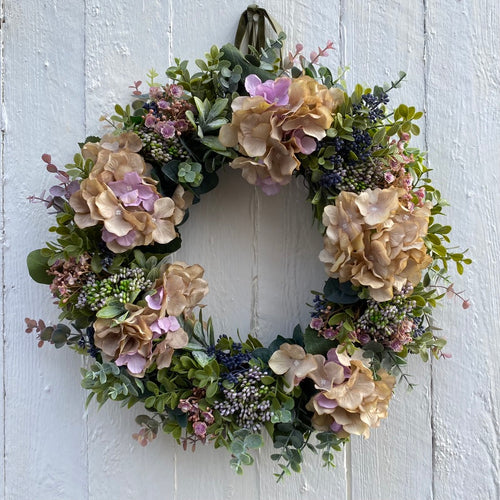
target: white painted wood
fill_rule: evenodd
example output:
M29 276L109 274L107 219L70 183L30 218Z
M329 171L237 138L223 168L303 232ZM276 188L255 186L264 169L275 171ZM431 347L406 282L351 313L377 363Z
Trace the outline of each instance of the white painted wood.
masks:
M402 488L413 493L408 498L419 500L432 498L432 439L430 415L430 394L431 376L430 365L424 365L417 359L411 360L405 370L412 375L411 381L419 385L409 395L404 381L397 388L389 409L389 418L381 422L380 428L373 430L369 441L357 436L352 436L352 498L357 500L386 499L402 498ZM401 101L423 111L425 102L424 61L424 5L397 0L383 2L358 0L344 3L341 20L345 54L345 64L351 68L346 77L352 88L356 81L371 87L397 80L400 71L406 72L408 76L401 88L389 92L390 106L397 106ZM425 149L425 136L415 138L415 143ZM423 118L419 126L425 132Z
M29 194L39 195L42 189L52 185L40 157L42 153L50 153L59 166L72 157L77 140L84 133L84 59L83 10L80 2L70 3L55 1L37 2L5 2L4 45L4 95L6 115L3 168L5 234L3 267L4 343L4 397L6 404L4 419L5 449L3 459L5 470L5 498L14 500L32 498L51 500L58 498L85 498L88 484L86 442L86 426L83 408L85 397L79 385L80 360L76 354L69 351L56 352L50 345L38 350L35 338L24 333L24 317L44 317L48 322L57 320L57 313L52 305L46 287L30 282L25 263L26 254L46 240L49 223L43 205L30 205L26 199ZM71 43L60 43L70 37Z
M482 2L429 0L416 4L400 0L317 2L269 0L265 6L287 31L289 47L301 41L308 51L333 40L338 49L328 60L333 68L340 62L352 66L347 82L380 83L395 77L400 69L408 72L407 83L393 95L393 104L402 100L428 111L419 146L429 149L433 177L453 204L447 220L455 226L454 242L470 247L475 263L458 281L473 299L473 308L463 312L458 301L449 301L438 319L450 341L451 360L434 362L432 368L413 361L409 368L419 386L410 394L398 386L388 418L367 442L356 436L345 454L338 454L336 471L321 470L318 458L309 455L303 473L277 486L272 476L269 445L259 454L256 465L239 478L229 470L227 453L201 447L194 453L181 451L169 436L162 436L144 449L131 439L139 409L128 411L109 402L98 412L94 404L84 411L85 394L79 385L80 360L71 352L37 349L35 339L23 333L25 315L56 321L57 313L48 299L47 288L28 281L24 255L43 244L49 224L42 206L29 205L24 198L51 184L39 157L49 151L59 166L70 160L76 146L86 135L104 132L98 118L117 102L128 102L132 80L143 79L151 65L161 74L175 56L193 61L216 44L232 41L240 13L246 8L248 1L218 1L144 0L135 2L95 0L4 0L2 96L7 115L2 155L5 237L2 243L4 300L2 308L4 344L0 352L4 389L4 420L5 452L0 464L0 490L8 500L40 499L101 500L110 498L227 499L324 499L366 500L499 498L499 371L494 358L499 349L498 259L500 208L498 176L500 102L498 60L500 10L492 0ZM219 333L254 332L265 344L278 333L289 335L295 324L308 322L309 289L320 288L324 278L321 264L315 260L321 246L301 185L289 185L276 197L267 197L246 184L235 171L226 171L218 188L192 209L191 219L182 230L184 245L175 258L204 264L211 291L205 302Z
M3 179L4 173L4 151L5 129L4 94L4 56L3 52L4 46L4 30L0 28L0 135L0 175ZM0 319L2 327L2 346L0 350L0 369L3 371L5 365L4 354L5 330L5 307L3 297L0 309ZM2 458L0 461L0 492L5 497L5 462ZM3 425L0 434L0 452L2 457L5 456L5 424ZM2 423L5 422L5 397L2 397L0 404L0 419ZM2 242L4 241L5 227L4 211L2 210L1 224L0 227ZM2 394L5 394L5 380L2 374L0 384ZM4 245L2 244L0 251L0 256L3 270L4 256ZM4 191L2 187L0 194L0 203L3 209L4 203ZM0 23L3 18L4 12L4 8L3 3L0 3ZM4 283L4 276L2 271L1 278L2 286Z
M499 300L498 285L500 278L498 251L499 245L500 201L498 160L500 152L499 98L500 72L498 64L499 32L495 28L500 21L500 10L497 2L450 2L431 0L428 4L428 94L427 101L429 161L435 171L431 174L439 183L452 203L448 219L455 224L453 238L464 248L469 248L474 262L465 278L457 278L457 291L465 289L473 304L471 309L463 311L459 300L450 300L439 316L440 323L444 325L453 359L433 364L432 405L434 476L434 499L439 500L454 498L500 498L500 449L499 426L500 372L497 361L500 344Z
M110 115L114 113L114 104L118 102L126 103L130 101L131 90L127 87L137 80L145 80L146 73L152 66L160 70L168 65L171 22L169 3L160 1L146 2L114 2L95 1L86 3L85 18L85 41L86 135L103 134L103 125L95 119L104 114ZM88 446L89 499L98 500L109 498L154 498L158 491L171 491L175 480L174 441L162 435L145 449L132 439L132 434L139 430L134 420L136 415L147 413L139 405L131 411L124 410L119 404L105 405L99 411L95 402L88 408L88 427L89 431Z

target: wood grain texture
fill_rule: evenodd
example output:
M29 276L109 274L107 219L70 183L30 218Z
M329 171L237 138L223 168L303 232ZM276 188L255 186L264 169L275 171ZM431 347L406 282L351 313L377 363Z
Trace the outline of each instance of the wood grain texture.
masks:
M85 41L86 135L97 134L101 136L106 129L95 119L104 114L110 115L114 113L114 103L129 103L131 90L127 87L135 80L145 80L146 73L152 67L160 69L167 67L170 55L170 33L171 29L170 6L168 2L155 1L145 2L115 2L93 1L87 3L85 13ZM145 413L144 408L138 407L129 412L117 405L105 405L99 411L95 403L88 408L88 447L89 477L89 499L96 500L111 498L153 498L161 491L171 491L175 481L174 442L164 435L145 449L132 439L132 434L139 431L134 419L137 414ZM137 472L144 467L147 473L139 479Z
M395 79L400 69L409 73L405 85L391 94L393 105L403 101L427 111L417 145L428 150L433 178L453 204L446 220L454 226L453 242L469 249L475 261L464 278L456 279L472 298L473 308L463 312L460 301L449 301L435 320L445 329L453 359L426 365L412 359L408 368L418 386L410 395L400 384L391 403L390 415L367 441L357 437L336 459L338 466L333 472L322 468L318 457L307 455L304 473L275 485L269 444L258 454L255 466L240 477L230 472L227 452L206 447L184 452L165 434L143 449L131 437L140 408L128 411L110 402L98 411L95 404L84 410L85 394L79 385L80 358L71 352L46 347L38 351L34 338L23 333L25 315L56 322L57 314L45 287L29 282L24 262L27 252L44 244L50 223L43 207L26 203L26 197L52 185L39 156L47 151L60 167L73 157L77 143L87 135L105 133L99 116L112 113L114 103L129 101L131 81L141 79L153 65L161 74L176 56L194 61L215 45L232 42L240 14L249 0L138 0L133 2L97 0L3 0L6 21L2 28L2 139L3 273L3 348L0 352L4 393L0 411L4 424L4 453L0 460L0 491L6 500L103 500L111 498L280 500L313 499L377 500L474 498L495 499L500 497L499 395L500 377L496 355L500 350L499 295L500 201L498 159L500 155L500 72L498 62L500 10L494 1L426 0L417 3L400 0L318 0L312 5L304 0L268 0L263 5L287 31L289 48L301 41L308 53L332 39L337 48L325 62L333 68L342 63L352 67L346 81L371 85ZM225 170L219 186L192 209L190 221L181 228L184 245L172 258L204 265L211 290L206 299L206 315L213 315L218 334L254 333L266 344L278 333L289 336L296 323L308 323L309 290L321 288L325 276L317 257L323 242L312 222L301 183L286 185L279 196L268 197L245 183L238 171Z
M389 418L373 431L370 439L366 441L355 435L352 439L352 499L362 500L401 498L402 484L407 491L412 491L411 498L417 500L430 499L432 494L432 439L430 413L430 395L431 375L430 366L422 364L419 360L413 360L405 370L412 375L411 381L418 385L411 394L407 394L404 381L397 386L395 396L389 408ZM357 82L371 86L397 80L400 70L408 75L401 87L389 93L391 106L397 106L401 101L423 111L425 102L424 85L424 10L422 5L399 0L381 1L361 1L344 2L341 20L344 38L345 64L351 68L346 77L352 86ZM425 137L418 137L416 143L424 146Z
M500 80L498 60L500 11L497 3L449 2L430 0L428 4L429 61L427 103L429 160L433 176L452 203L447 219L454 225L453 239L463 248L469 248L474 262L458 286L472 299L472 309L462 311L460 301L449 301L439 316L439 323L444 326L453 358L445 363L433 363L432 418L434 437L434 499L441 500L452 498L500 498L500 455L499 422L500 371L498 365L498 354L500 347L500 304L498 290L500 278L498 251L500 244L499 225L500 221L499 156L500 109L498 104Z
M4 68L4 30L0 28L0 177L4 179L4 149L6 118L5 111L4 88L5 73ZM5 380L3 375L5 364L5 358L4 354L6 337L5 330L5 303L2 295L0 311L0 319L2 327L0 355L0 389L2 394L5 394ZM1 240L0 255L2 270L0 273L2 288L5 282L4 277L4 243L5 232L4 195L3 182L0 192L0 203L1 209L0 228ZM0 434L0 456L5 457L5 397L2 397L0 403L0 420L2 423ZM0 492L5 497L5 461L2 457L0 461ZM4 11L3 1L0 5L0 23L3 19Z
M46 288L30 281L26 269L26 254L46 240L49 222L43 205L30 205L26 199L29 194L37 194L52 184L40 158L42 153L49 152L59 166L72 157L78 138L83 135L84 102L83 81L83 10L80 3L71 4L59 1L33 2L9 2L5 3L4 46L4 94L7 119L4 146L4 209L5 231L3 270L4 280L3 287L5 311L4 326L5 377L4 382L6 407L5 414L5 498L14 500L30 498L49 500L56 498L71 498L74 493L85 499L87 488L86 428L83 413L84 394L78 384L80 361L77 355L69 351L59 352L48 346L39 351L34 336L25 335L23 318L44 316L47 321L56 321L57 313L51 304ZM61 45L61 39L70 39L71 43Z

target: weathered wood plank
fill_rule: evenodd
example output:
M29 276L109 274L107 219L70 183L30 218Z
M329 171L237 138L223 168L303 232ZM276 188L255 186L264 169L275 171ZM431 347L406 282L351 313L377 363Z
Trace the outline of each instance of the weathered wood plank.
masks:
M99 118L102 114L113 115L115 103L130 103L132 96L128 86L137 80L146 81L146 74L151 67L161 70L167 67L170 55L171 35L170 3L161 1L141 2L117 2L96 1L87 3L85 14L85 32L86 38L85 57L86 117L86 135L102 135L106 130ZM98 411L95 403L91 404L88 411L89 445L89 490L91 499L119 498L153 498L159 491L172 492L175 481L175 463L173 454L176 444L166 436L162 435L144 449L131 436L140 429L134 421L135 415L146 413L143 406L139 405L132 411L128 411L117 403L110 401Z
M500 8L497 2L447 2L443 0L429 0L428 5L427 24L429 61L427 74L428 90L427 106L429 157L432 175L443 189L443 195L453 203L448 210L448 223L453 224L452 241L463 249L468 247L474 262L463 278L452 272L457 291L464 290L474 306L463 312L460 300L450 300L440 315L439 322L449 340L447 351L454 355L450 361L433 363L432 408L434 472L433 487L435 500L454 498L482 498L495 499L500 497L500 443L499 430L500 372L497 359L500 348L498 284L500 280L498 261L500 209L499 173L498 169L500 122L500 71L498 63Z
M3 182L5 169L4 164L4 149L6 118L5 112L4 89L5 72L4 71L4 38L5 30L0 28L0 99L1 103L0 116L0 175ZM4 396L5 393L5 381L3 375L5 368L4 350L5 346L5 304L3 296L0 311L0 319L2 327L2 332L0 354L0 385L1 391ZM5 457L5 397L2 397L0 403L0 420L2 423L0 438L0 452L2 457ZM0 205L2 208L0 232L2 236L2 243L0 247L0 257L3 270L4 257L5 249L3 244L5 232L4 199L4 191L3 186L0 195ZM3 458L0 462L0 492L5 497L5 461ZM4 4L0 3L0 23L3 19L4 13ZM5 283L4 274L2 270L1 279L2 290L5 289Z
M415 377L411 380L419 385L411 394L405 393L404 381L399 385L389 409L389 418L381 423L381 427L373 431L371 437L366 441L356 436L352 436L352 498L362 500L381 498L393 500L407 495L401 491L412 492L409 497L421 500L431 498L432 457L431 450L432 438L430 416L430 365L425 366L417 359L409 363L407 371ZM387 2L365 1L344 2L342 16L343 34L345 38L345 64L351 68L347 75L347 80L351 87L357 82L370 87L397 80L399 71L404 71L409 75L402 87L390 93L391 105L397 106L401 101L422 110L425 102L424 87L424 12L422 4L392 0ZM425 148L424 136L413 142Z
M54 161L61 166L74 155L76 143L84 133L83 52L83 10L81 2L52 1L5 2L4 47L5 78L4 95L7 118L4 147L4 204L5 236L3 269L4 277L4 306L7 313L4 318L5 386L5 454L2 458L5 464L5 498L14 499L40 498L46 500L57 498L87 498L86 426L82 415L84 396L79 386L80 358L72 351L56 352L50 345L38 350L34 336L24 334L23 317L28 316L56 322L57 313L49 298L48 288L34 283L29 279L25 261L27 252L42 245L46 238L50 220L43 205L30 205L26 198L56 183L55 179L50 179L40 158L42 153L51 153Z
M300 324L304 328L310 320L310 307L305 304L312 302L311 290L322 289L326 277L323 265L319 262L318 255L322 247L322 238L313 220L310 202L306 202L307 192L300 178L285 186L277 196L267 196L259 190L257 194L258 211L256 239L257 273L257 302L254 327L257 334L264 343L269 343L278 333L289 338L295 325ZM339 6L338 2L320 1L312 5L306 2L283 2L265 6L281 24L287 35L287 48L293 51L297 43L304 44L304 54L309 57L310 52L326 45L329 40L333 41L336 49L320 62L336 71L340 59L339 42ZM343 452L335 454L337 467L333 470L323 468L320 458L306 451L304 455L304 473L285 478L284 483L279 488L268 471L280 472L268 457L273 451L269 444L262 452L259 467L262 471L260 477L262 498L289 498L290 491L294 491L297 498L305 499L330 498L346 498L346 463Z
M255 197L236 172L226 167L220 174L220 182L217 188L204 196L200 204L192 207L189 220L181 229L184 244L174 257L192 264L199 263L206 269L205 275L211 290L203 302L207 305L204 316L213 316L216 335L237 336L237 330L245 339L251 327L253 307L252 285L254 277ZM172 56L189 60L193 72L197 69L193 60L204 57L214 43L219 47L233 41L240 13L247 8L247 1L225 2L211 0L186 2L172 1ZM176 449L176 499L190 498L197 499L217 498L249 500L257 497L257 471L255 467L247 467L243 476L237 476L229 467L230 454L225 450L214 451L212 444L199 445L195 454ZM190 477L195 469L200 488L194 488Z

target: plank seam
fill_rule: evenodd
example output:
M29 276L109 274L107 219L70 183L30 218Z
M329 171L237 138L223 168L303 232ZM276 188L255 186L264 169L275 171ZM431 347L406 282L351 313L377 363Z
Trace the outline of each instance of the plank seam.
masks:
M5 365L6 341L5 308L5 206L5 192L4 181L5 177L4 162L5 137L7 120L5 106L5 73L4 46L5 0L2 0L0 6L0 23L2 23L0 31L0 44L1 80L0 84L1 90L1 144L0 175L2 180L1 187L1 242L1 258L2 268L1 272L2 290L2 303L0 312L2 319L2 413L2 483L3 498L6 498L6 423L5 412L6 390L5 375L6 377Z
M428 0L422 0L423 12L423 76L424 98L424 147L425 151L429 151L428 144L428 119L427 115L428 109L429 69L428 59L429 51L429 41L428 18L429 9L428 8ZM434 373L434 364L431 356L430 363L430 414L431 442L431 500L435 498L435 480L436 458L436 441L434 421L434 387L433 383Z
M87 76L87 32L88 14L87 16L88 9L87 0L83 0L83 74L83 92L84 106L85 106L83 114L83 125L85 136L88 136L87 123L87 89L88 85ZM90 500L91 496L91 475L89 455L89 447L90 437L88 413L87 409L85 407L84 414L84 422L86 439L85 456L85 461L87 481L87 500Z

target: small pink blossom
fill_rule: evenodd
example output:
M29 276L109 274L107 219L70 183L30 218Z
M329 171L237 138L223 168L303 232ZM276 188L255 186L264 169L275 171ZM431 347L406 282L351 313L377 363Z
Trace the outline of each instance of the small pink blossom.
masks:
M151 99L157 99L161 98L163 94L163 90L159 87L150 87L149 91L149 95Z
M169 122L159 122L157 123L155 128L157 132L167 139L172 138L174 137L176 130L174 125L172 122L168 121Z
M190 411L193 407L193 406L189 401L185 400L181 400L179 404L178 403L178 407L182 412L186 413Z
M313 318L312 318L309 326L313 329L319 331L324 325L324 323L322 319L317 317Z
M206 424L210 425L214 422L214 418L212 414L213 413L208 412L204 411L206 412L202 412L201 414Z
M150 112L146 117L144 122L146 127L151 128L152 128L156 125L157 121L157 118Z
M395 181L395 176L390 172L385 172L384 174L384 178L387 183L390 184Z
M169 108L170 106L170 105L166 100L162 99L160 100L159 100L157 104L159 109L164 109L164 110Z
M184 91L183 87L179 85L173 84L171 84L169 90L171 95L176 98L180 98L183 95Z
M207 427L206 423L199 421L193 423L193 430L196 435L200 437L205 437L206 435Z

